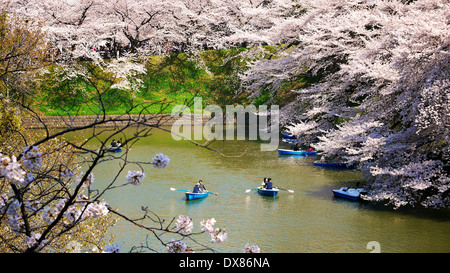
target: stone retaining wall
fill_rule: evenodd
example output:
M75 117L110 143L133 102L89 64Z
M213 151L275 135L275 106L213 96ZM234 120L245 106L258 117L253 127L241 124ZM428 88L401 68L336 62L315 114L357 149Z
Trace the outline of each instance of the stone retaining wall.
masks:
M58 128L79 127L86 126L93 123L97 118L97 122L103 120L103 116L77 116L73 117L63 116L42 116L38 118L34 117L23 117L22 122L24 128L31 129L42 129L46 127L49 128ZM160 114L158 115L107 115L102 123L95 125L98 127L120 127L127 126L131 118L131 123L141 122L150 125L171 126L179 117L172 118L170 114ZM203 125L207 120L203 115Z

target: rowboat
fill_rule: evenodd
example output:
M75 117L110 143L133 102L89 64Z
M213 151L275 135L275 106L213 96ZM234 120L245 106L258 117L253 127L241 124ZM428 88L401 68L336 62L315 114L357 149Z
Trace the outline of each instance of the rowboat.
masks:
M204 191L206 192L195 193L191 192L185 192L186 198L186 200L191 200L204 198L208 196L208 191Z
M261 187L258 187L258 192L260 195L267 196L271 196L273 197L277 195L279 190L279 189L274 188L272 189L265 189Z
M356 201L360 200L360 195L366 193L364 189L360 188L355 189L355 188L342 187L338 190L332 190L334 196L339 197L340 197Z
M299 140L297 139L284 139L283 137L282 142L283 142L291 144L299 143Z
M122 150L122 148L120 147L111 147L111 146L107 149L109 153L110 152L121 152Z
M313 151L312 152L300 150L298 151L283 149L278 149L278 153L281 155L292 155L309 156L316 156L317 154L317 152Z
M281 131L282 138L287 139L297 139L297 138L296 136L291 134L292 133L282 132Z
M356 167L354 163L339 163L321 162L314 162L314 166L326 167L331 168L346 168L348 169Z

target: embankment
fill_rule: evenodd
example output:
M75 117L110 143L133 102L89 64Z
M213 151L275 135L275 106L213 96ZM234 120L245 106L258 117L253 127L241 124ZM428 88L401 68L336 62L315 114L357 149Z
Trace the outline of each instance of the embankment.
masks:
M22 117L22 126L27 129L61 128L80 127L85 127L97 122L96 127L115 127L134 126L138 125L145 126L171 126L180 117L173 117L169 114L158 114L154 115L124 115L90 116L86 115L74 116L51 116L29 117ZM204 115L202 118L203 124L208 120ZM193 122L194 116L198 114L191 114L192 123Z

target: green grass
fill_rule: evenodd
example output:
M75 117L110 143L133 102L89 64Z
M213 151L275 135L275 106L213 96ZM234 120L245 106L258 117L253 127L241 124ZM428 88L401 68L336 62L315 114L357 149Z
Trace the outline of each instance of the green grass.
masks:
M48 69L50 73L43 76L41 86L33 107L41 114L49 116L62 115L94 115L105 109L106 114L133 114L144 113L149 114L170 113L174 105L185 104L196 96L203 97L203 106L214 104L222 106L236 104L248 105L252 103L258 106L267 102L274 95L263 91L259 97L249 100L246 93L241 91L238 73L245 70L249 61L238 54L249 49L241 48L232 49L203 51L197 56L189 56L183 53L172 54L165 57L159 56L153 56L145 64L148 73L139 76L143 83L139 90L125 90L109 88L113 83L113 79L101 69L90 62L79 63L92 75L89 79L79 76L75 77L69 76L55 65ZM262 52L258 58L266 58L277 51L280 46L264 46ZM281 100L287 99L288 89L301 85L302 80L298 82L293 82L276 95L280 95ZM101 93L103 105L99 105L98 98L98 93Z

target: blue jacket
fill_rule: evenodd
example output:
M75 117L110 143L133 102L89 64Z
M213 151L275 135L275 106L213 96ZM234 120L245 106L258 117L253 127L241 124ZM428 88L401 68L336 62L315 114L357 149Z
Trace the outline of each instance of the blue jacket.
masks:
M196 185L193 190L193 193L198 193L202 192L199 186L197 185Z
M268 182L265 184L265 188L268 189L272 189L273 185L273 183L272 182Z

